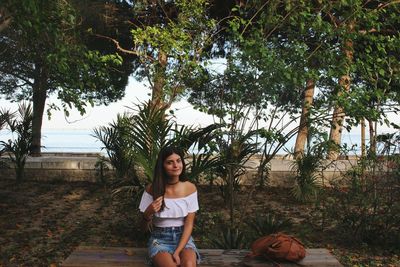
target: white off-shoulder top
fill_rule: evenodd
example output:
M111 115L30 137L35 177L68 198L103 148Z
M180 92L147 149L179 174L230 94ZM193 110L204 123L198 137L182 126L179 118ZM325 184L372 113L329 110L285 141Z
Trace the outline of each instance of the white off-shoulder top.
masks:
M163 211L155 213L153 219L153 224L157 227L175 227L184 225L184 218L190 213L196 212L199 209L197 192L196 190L195 192L185 197L179 198L164 198L165 203L165 207ZM148 193L144 190L139 207L140 212L144 212L147 208L153 201L153 197Z

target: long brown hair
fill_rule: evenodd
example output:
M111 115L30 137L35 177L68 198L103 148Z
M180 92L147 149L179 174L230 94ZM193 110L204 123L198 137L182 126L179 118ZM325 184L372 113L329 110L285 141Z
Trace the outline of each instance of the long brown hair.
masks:
M153 199L156 199L161 196L165 196L165 188L169 178L164 168L164 162L170 155L175 154L179 155L181 159L183 167L182 166L182 171L179 177L179 181L187 181L185 173L186 165L184 159L184 155L182 150L176 147L168 146L161 149L158 155L157 161L154 169L153 176L152 191ZM164 198L162 204L160 211L164 211L165 206Z

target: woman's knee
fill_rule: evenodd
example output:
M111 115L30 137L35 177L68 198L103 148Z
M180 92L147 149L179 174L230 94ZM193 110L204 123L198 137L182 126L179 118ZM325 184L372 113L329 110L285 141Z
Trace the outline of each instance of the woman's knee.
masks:
M184 249L181 254L181 267L195 267L196 265L196 253L191 249Z
M170 253L162 252L158 252L153 258L153 265L156 267L175 267L177 266L175 262L174 262L171 254Z
M196 261L191 259L184 259L181 264L181 267L196 267Z

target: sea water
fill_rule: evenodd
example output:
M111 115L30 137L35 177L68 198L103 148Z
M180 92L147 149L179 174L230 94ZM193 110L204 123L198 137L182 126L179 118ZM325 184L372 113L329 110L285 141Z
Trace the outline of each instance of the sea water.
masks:
M43 147L42 152L83 152L87 153L92 152L101 152L103 145L98 139L93 136L93 130L45 130L42 134L42 139L41 139Z
M93 130L54 130L43 129L42 132L41 144L42 146L42 152L76 152L80 153L101 152L105 152L102 148L103 146L101 142L93 136ZM12 141L15 137L9 131L3 130L0 133L0 140L5 142L11 139Z
M96 153L107 153L103 148L104 146L98 139L93 136L93 130L79 129L69 130L64 130L42 129L42 152L66 152L89 153L93 152ZM353 153L359 154L360 150L360 144L361 142L360 135L348 133L344 132L342 136L342 144L347 144L347 147L354 147ZM293 151L295 140L295 136L288 141L284 148L280 149L278 154L287 154L287 151ZM5 130L0 130L0 141L7 141L14 138L11 133Z

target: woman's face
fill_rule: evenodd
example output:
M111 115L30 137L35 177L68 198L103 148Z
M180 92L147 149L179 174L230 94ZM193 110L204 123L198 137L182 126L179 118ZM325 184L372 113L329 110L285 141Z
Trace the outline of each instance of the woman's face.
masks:
M183 167L183 163L181 157L177 154L173 153L164 160L163 166L165 171L167 175L171 178L179 177L179 176L182 172Z

